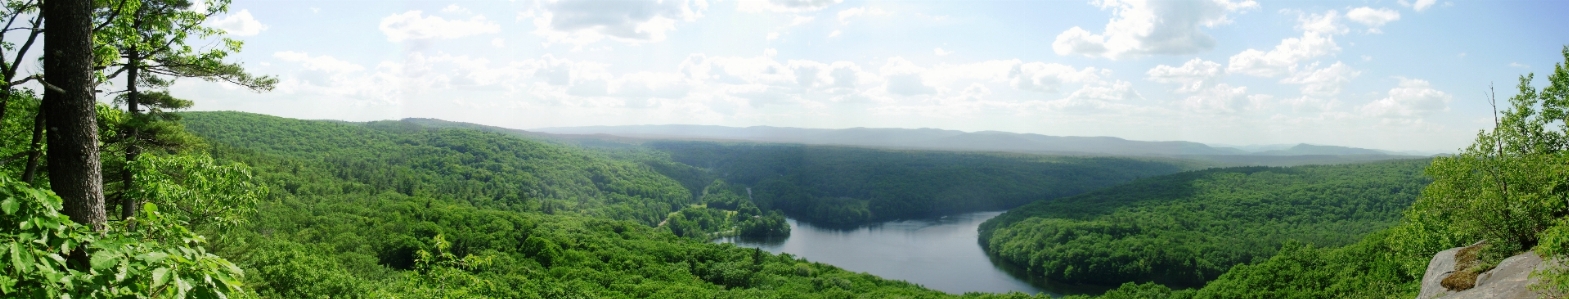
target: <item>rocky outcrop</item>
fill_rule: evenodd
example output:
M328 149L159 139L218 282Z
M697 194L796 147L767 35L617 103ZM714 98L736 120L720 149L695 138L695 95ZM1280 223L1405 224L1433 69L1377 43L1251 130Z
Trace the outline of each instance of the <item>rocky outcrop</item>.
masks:
M1423 278L1418 299L1429 299L1440 298L1451 299L1474 298L1538 298L1539 294L1527 287L1536 280L1529 277L1532 272L1546 266L1541 257L1533 252L1528 252L1505 259L1492 269L1477 275L1475 286L1469 290L1459 291L1451 291L1440 284L1442 280L1455 272L1456 255L1464 246L1438 252L1431 261Z

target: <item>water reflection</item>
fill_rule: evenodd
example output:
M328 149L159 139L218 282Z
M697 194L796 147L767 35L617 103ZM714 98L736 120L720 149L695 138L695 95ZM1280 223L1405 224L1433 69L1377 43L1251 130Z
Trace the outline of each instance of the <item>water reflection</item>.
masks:
M903 280L957 295L966 292L1003 292L1016 291L1033 294L1042 292L1053 295L1070 294L1094 294L1106 291L1105 287L1066 285L1039 280L1031 281L1021 270L1003 264L984 253L977 241L977 227L983 222L1002 213L998 211L962 214L929 219L897 221L850 229L818 227L788 219L792 232L789 238L767 240L745 239L727 239L719 241L734 243L741 247L758 248L775 253L785 252L817 262L827 263L852 271L871 273L885 278Z

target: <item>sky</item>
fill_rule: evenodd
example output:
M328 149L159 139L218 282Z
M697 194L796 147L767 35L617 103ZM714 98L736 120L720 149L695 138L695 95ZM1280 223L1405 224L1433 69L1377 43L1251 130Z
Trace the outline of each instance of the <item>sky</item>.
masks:
M277 76L281 82L271 92L257 93L231 85L187 79L170 88L173 95L195 101L194 110L237 110L295 118L357 121L433 118L520 129L600 125L686 124L820 128L935 128L968 131L998 131L1065 136L1108 136L1151 141L1181 140L1223 145L1320 144L1407 151L1456 152L1493 123L1487 95L1491 86L1500 102L1515 94L1521 74L1536 73L1535 86L1541 87L1569 44L1569 2L1426 0L1370 1L1115 0L1073 1L647 0L465 1L318 1L234 0L227 13L208 22L246 45L234 58L253 73Z

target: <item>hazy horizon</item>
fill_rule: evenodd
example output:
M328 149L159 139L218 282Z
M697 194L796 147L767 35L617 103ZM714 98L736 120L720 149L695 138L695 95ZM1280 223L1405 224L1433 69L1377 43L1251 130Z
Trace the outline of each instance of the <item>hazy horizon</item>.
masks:
M298 118L358 121L411 118L431 118L513 128L679 123L723 126L929 128L964 131L995 131L1062 136L1105 136L1136 140L1189 141L1207 144L1318 144L1401 151L1454 152L1492 124L1484 92L1491 83L1501 101L1513 95L1518 76L1534 71L1539 87L1569 44L1568 21L1555 14L1569 8L1562 2L1406 1L1265 2L1220 0L1160 1L861 1L857 0L761 1L638 0L326 2L238 0L211 22L247 46L235 59L256 73L278 75L278 89L261 95L219 83L183 79L171 89L172 95L195 100L195 110L235 110Z

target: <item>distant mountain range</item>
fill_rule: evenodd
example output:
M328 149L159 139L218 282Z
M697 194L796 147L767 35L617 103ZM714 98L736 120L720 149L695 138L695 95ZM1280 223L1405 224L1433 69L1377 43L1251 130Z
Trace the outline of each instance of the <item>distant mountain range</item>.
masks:
M1370 156L1367 158L1395 158L1374 156L1418 156L1409 154L1349 147L1302 144L1293 145L1251 146L1246 149L1214 146L1194 142L1178 141L1136 141L1113 137L1071 137L989 131L973 132L924 128L917 129L863 128L835 129L814 129L759 126L741 128L733 127L697 125L638 125L634 126L600 126L541 128L530 131L554 134L601 135L648 139L718 140L893 148L939 150L1015 152L1020 153L1155 156Z

